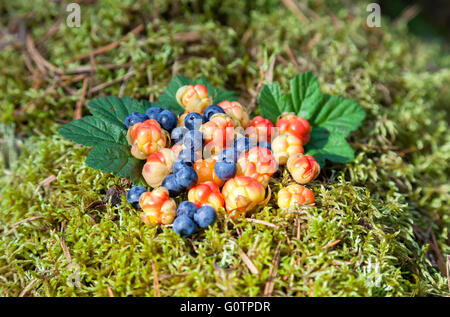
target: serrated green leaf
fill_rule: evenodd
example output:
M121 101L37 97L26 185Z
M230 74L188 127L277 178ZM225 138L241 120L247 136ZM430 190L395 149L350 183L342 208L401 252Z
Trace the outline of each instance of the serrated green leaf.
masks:
M292 102L293 107L292 111L302 117L306 116L302 113L309 107L315 104L320 101L321 96L321 92L319 83L316 76L311 72L307 72L296 76L290 82Z
M124 129L126 129L124 121L125 119L130 113L135 112L145 113L145 110L150 106L150 102L146 101L140 101L136 99L128 97L120 98L113 96L107 96L109 97L97 98L93 99L89 102L88 106L90 111L93 115L102 117L110 123L118 126Z
M278 117L284 112L292 112L292 104L291 100L290 95L284 95L282 94L280 86L275 84L270 84L263 87L258 98L259 103L262 105L261 110L262 115L270 120L274 123L276 122Z
M163 91L163 93L160 97L160 102L167 105L167 107L178 115L184 112L184 110L178 103L176 99L176 93L180 87L187 85L192 85L201 84L205 86L208 90L209 95L213 97L213 104L216 104L222 101L227 100L233 101L238 100L233 92L227 91L216 87L211 84L207 79L203 77L197 80L190 79L178 73L170 82L168 87Z
M325 160L329 160L333 162L344 163L350 162L354 160L354 151L343 136L333 133L329 133L325 128L313 128L311 134L311 138L305 148L305 154L313 156L322 168L325 164Z
M279 86L272 84L264 86L260 93L258 100L261 105L260 112L274 123L283 112L291 112L308 120L312 128L311 139L306 147L307 153L315 157L322 167L326 159L336 162L348 162L354 159L354 152L345 139L351 131L356 130L361 124L365 117L365 112L359 104L352 100L336 96L332 96L325 94L321 95L319 82L313 73L308 72L296 76L290 81L291 89L290 94L283 94Z
M94 148L92 150L86 159L86 164L91 168L100 170L104 172L109 172L119 177L131 178L134 184L142 181L142 170L145 160L139 160L131 155L129 146L116 144L117 145L101 145Z
M59 131L62 136L77 143L89 146L95 146L85 161L92 168L101 170L106 172L110 172L119 177L130 177L135 183L142 180L141 173L144 162L133 157L130 152L130 147L126 139L127 130L124 122L126 117L133 112L137 112L144 113L147 108L154 106L164 106L160 103L151 103L145 100L140 101L129 97L122 98L114 97L94 98L89 104L90 110L93 116L88 116L65 125Z
M365 117L365 112L359 104L352 100L336 96L332 96L325 94L321 96L320 101L314 104L308 104L304 106L302 104L302 112L307 113L305 117L313 127L323 127L333 133L337 133L345 138L352 131L356 130L361 124Z
M119 126L110 124L106 121L98 117L88 116L81 119L72 121L72 122L63 126L58 132L65 138L74 142L88 146L95 146L103 144L128 144L126 138L126 129L120 128Z

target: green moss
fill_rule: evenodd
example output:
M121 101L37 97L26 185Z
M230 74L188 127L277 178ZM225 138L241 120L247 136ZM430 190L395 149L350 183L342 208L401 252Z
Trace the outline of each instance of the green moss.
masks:
M357 151L357 159L348 165L328 164L311 187L316 194L317 207L298 217L300 229L297 237L297 216L286 216L275 208L276 189L270 204L252 217L278 225L278 229L246 221L233 223L223 217L213 226L189 239L181 239L169 228L154 228L143 225L136 212L127 203L101 211L87 209L90 202L103 199L108 188L121 184L120 179L90 169L83 163L89 149L81 148L55 135L60 121L70 120L82 87L82 81L68 85L79 93L72 95L61 87L51 90L52 80L43 79L40 87L34 89L19 46L9 46L0 51L0 72L1 122L10 129L14 121L17 139L1 144L3 152L0 188L0 295L17 296L32 280L37 279L27 294L37 296L108 296L108 286L118 295L154 296L152 262L156 264L162 296L254 296L263 294L276 248L280 241L280 256L273 296L382 296L449 295L446 278L439 272L437 254L429 248L432 231L443 256L450 254L448 239L450 219L448 211L450 187L448 183L450 151L447 104L450 97L450 57L436 44L423 42L407 33L405 28L383 20L382 28L373 31L365 26L365 2L359 2L350 9L338 1L310 1L310 7L320 17L305 25L276 1L224 1L209 0L176 2L156 1L159 15L155 18L155 6L145 1L99 1L82 7L81 28L68 28L63 22L57 33L38 47L46 59L61 69L89 64L88 60L65 64L68 59L121 38L138 24L146 22L145 31L124 41L118 48L96 57L97 70L90 83L90 87L122 77L129 68L109 70L99 65L131 63L137 73L123 87L122 94L146 99L153 92L156 98L169 81L176 61L180 72L189 77L207 76L212 84L236 91L243 103L248 103L259 79L259 69L267 54L278 53L274 77L285 88L297 71L312 70L317 74L324 92L341 95L358 101L369 113L364 126L349 139ZM0 3L0 12L23 22L36 41L44 36L65 7L55 3L32 7L28 0ZM74 287L69 283L78 268L70 265L61 245L64 239L73 263L79 266L81 287ZM174 39L173 34L199 31L200 39L191 43ZM119 94L122 85L118 82L89 97ZM260 273L253 275L241 259L241 249L249 256ZM280 173L273 181L273 189L285 186L290 180ZM44 217L19 225L7 235L13 223L32 216ZM297 58L299 70L290 62L286 44ZM57 179L46 186L38 184L51 174ZM23 152L18 160L11 153L18 145ZM329 11L335 12L342 25L330 18ZM153 86L148 85L147 70L152 72ZM320 40L312 46L310 40L320 33ZM1 16L0 23L6 25L11 21ZM247 31L248 41L241 41Z

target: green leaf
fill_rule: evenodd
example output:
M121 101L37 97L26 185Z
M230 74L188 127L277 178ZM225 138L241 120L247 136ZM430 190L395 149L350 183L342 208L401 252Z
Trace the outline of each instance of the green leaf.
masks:
M307 113L304 117L309 121L312 127L322 127L328 129L330 132L337 133L345 138L352 131L356 130L361 124L365 117L365 112L359 104L352 100L336 96L332 96L324 94L317 103L311 104L307 104L304 108L302 105L302 112Z
M284 95L281 93L281 89L279 85L274 84L270 84L263 87L258 98L258 102L263 106L260 108L262 115L270 120L274 123L276 122L278 117L284 112L292 112L292 103L290 99L290 95Z
M179 115L185 111L178 103L176 99L176 93L180 87L187 85L192 85L201 84L205 86L208 90L208 94L213 97L213 104L216 104L222 101L227 100L233 101L237 100L236 95L232 92L217 88L210 83L207 79L203 77L198 80L194 80L183 76L184 75L177 74L170 82L168 87L163 91L163 93L160 97L160 103L167 105L166 109L167 108Z
M305 154L313 156L322 168L325 164L325 160L329 160L333 162L344 163L350 162L354 160L354 151L343 136L332 133L330 134L325 128L313 128L311 135L311 139L305 147Z
M130 178L135 184L142 181L142 170L145 160L139 160L131 155L129 146L116 144L117 145L101 145L92 149L92 150L86 159L86 164L91 168L100 170L104 172L109 172L119 177Z
M94 147L86 159L86 163L89 167L101 170L105 172L110 172L119 177L129 177L134 183L142 181L141 171L145 161L138 160L131 155L130 151L130 147L126 139L127 130L124 122L126 117L132 112L137 112L144 113L147 108L154 106L160 106L163 104L157 103L151 103L145 100L139 101L132 98L105 97L93 99L88 105L93 116L87 116L63 126L58 132L65 138L80 144Z
M122 144L127 145L126 134L127 130L119 127L119 126L111 124L101 118L92 116L88 116L81 119L72 121L72 122L63 126L58 132L65 138L74 142L88 146L95 146L103 144Z
M292 111L300 116L304 117L308 114L306 110L307 108L316 104L320 100L321 96L321 92L319 83L315 75L311 72L307 72L296 76L292 79L290 83L292 99L292 103L293 107ZM305 112L305 115L302 113Z
M90 111L93 115L102 117L108 122L124 129L126 129L124 121L125 119L130 113L135 112L145 113L146 109L153 105L149 102L144 100L142 101L128 97L120 98L112 96L101 98L96 98L91 100L88 105Z
M348 162L354 159L354 152L345 139L351 131L356 130L362 123L365 117L365 111L359 104L352 100L326 94L321 94L320 85L315 75L309 71L293 78L290 83L291 92L288 94L283 94L279 86L274 84L267 85L263 87L258 98L260 105L260 112L274 123L281 114L285 112L291 112L308 120L312 128L311 139L305 148L308 154L314 156L322 167L326 160L343 163Z

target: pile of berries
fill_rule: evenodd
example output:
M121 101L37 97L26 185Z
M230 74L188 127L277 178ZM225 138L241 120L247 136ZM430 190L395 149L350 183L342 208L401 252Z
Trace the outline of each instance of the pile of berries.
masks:
M133 157L146 161L142 171L143 179L154 189L150 191L141 186L132 187L127 195L128 201L136 208L142 209L141 218L146 224L173 224L173 230L184 237L190 236L198 227L204 228L214 223L217 218L217 212L225 212L231 217L244 216L258 207L267 203L271 190L266 197L266 189L272 176L281 165L285 165L296 183L281 189L278 193L278 207L285 209L294 209L302 205L314 203L314 196L312 191L303 185L315 179L321 170L313 156L304 155L303 146L309 142L311 129L307 120L292 114L283 114L276 123L275 128L270 120L257 115L251 120L245 108L237 101L224 101L214 106L206 88L202 85L187 85L178 89L176 96L178 102L186 111L178 117L173 112L156 107L149 108L145 113L132 113L124 120L128 130L127 137ZM177 206L174 198L187 191L187 201L183 201Z

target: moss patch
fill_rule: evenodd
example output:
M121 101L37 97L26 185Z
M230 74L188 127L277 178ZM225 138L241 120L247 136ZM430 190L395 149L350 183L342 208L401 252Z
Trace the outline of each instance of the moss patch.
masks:
M302 23L277 1L207 1L155 1L152 6L145 1L98 1L92 4L82 4L81 28L69 28L64 23L63 6L55 3L40 6L26 1L0 3L1 22L10 32L9 39L15 43L0 50L0 74L1 119L5 132L14 125L14 136L3 132L3 152L0 197L0 295L16 296L34 280L26 295L108 296L108 287L117 295L155 296L152 260L157 271L161 296L254 296L263 295L279 244L279 256L272 296L386 296L449 295L446 277L439 270L450 251L448 236L450 220L448 210L450 188L448 184L450 147L447 105L450 95L450 59L440 45L421 41L408 34L405 28L385 20L379 30L365 27L365 1L347 8L337 1L310 1L310 7L318 15L308 14L309 24ZM258 84L260 70L265 68L265 56L277 53L273 77L286 89L289 81L297 72L311 70L317 74L324 93L336 94L356 100L366 109L368 116L363 127L349 139L358 154L355 162L345 165L327 165L319 178L309 186L316 194L317 207L299 215L283 215L272 202L252 218L276 224L278 229L246 220L234 223L221 217L215 225L189 239L181 239L169 228L150 228L141 222L136 211L126 203L100 211L87 208L91 202L102 199L111 186L129 186L118 178L89 169L83 162L89 150L69 143L55 135L60 123L72 119L76 102L81 96L82 80L61 87L51 73L33 78L27 66L30 58L16 31L24 26L45 58L61 70L89 64L89 58L65 64L71 58L121 38L141 22L146 26L140 34L129 37L113 50L95 57L96 71L90 78L89 88L120 78L133 68L136 73L126 81L119 81L87 96L128 95L138 98L157 97L176 70L194 79L205 75L214 85L236 91L243 103L248 104ZM285 186L290 179L281 171L273 181L273 188ZM57 32L41 43L50 28L61 15L63 21ZM240 252L245 252L260 273L252 275ZM57 179L47 185L38 184L51 174ZM13 226L14 222L34 216L43 217ZM69 283L79 271L80 288ZM20 158L10 155L18 146L22 152ZM107 65L127 65L119 70ZM296 57L295 63L291 62L290 51Z

